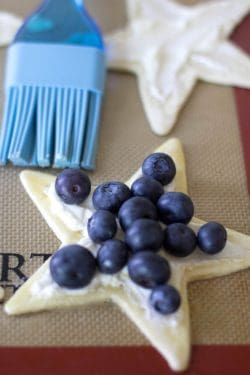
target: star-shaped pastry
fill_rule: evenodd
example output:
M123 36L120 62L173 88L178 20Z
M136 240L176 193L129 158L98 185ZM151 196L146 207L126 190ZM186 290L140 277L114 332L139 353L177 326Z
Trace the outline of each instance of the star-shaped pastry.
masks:
M168 259L172 272L170 283L178 289L181 295L182 302L178 311L168 316L161 316L150 308L148 302L149 290L140 287L133 283L128 276L127 267L115 275L105 275L97 273L92 282L87 287L76 290L72 290L60 287L52 279L49 268L50 259L27 281L5 305L5 311L9 314L21 314L43 310L58 309L79 306L110 300L117 304L137 326L141 331L168 362L171 368L175 370L184 370L189 364L191 342L190 335L190 323L187 293L187 284L192 281L220 276L250 267L250 237L232 230L227 229L228 239L225 247L221 253L213 256L206 255L198 249L186 258L176 258L161 250L161 255ZM29 195L63 245L71 243L79 243L95 253L97 245L93 245L92 241L86 236L86 220L93 212L91 205L91 195L78 210L73 211L56 196L54 190L55 176L32 171L24 171L21 175L22 182ZM184 155L180 142L176 139L171 139L164 143L157 151L169 154L175 162L177 171L176 176L172 183L167 187L168 191L181 191L187 193L187 186ZM189 225L196 232L204 222L195 217ZM134 180L141 175L141 168L126 182L130 186ZM78 225L85 221L85 224Z
M234 28L250 10L250 0L217 0L191 6L184 6L172 0L126 0L128 15L128 23L125 28L106 36L108 62L110 69L123 70L137 74L140 93L148 120L153 131L159 135L167 134L175 124L179 111L192 91L198 79L211 83L250 88L250 60L246 54L227 40L228 37Z
M4 12L0 12L0 47L8 45L13 39L22 22L22 20L16 16L11 14L12 13Z

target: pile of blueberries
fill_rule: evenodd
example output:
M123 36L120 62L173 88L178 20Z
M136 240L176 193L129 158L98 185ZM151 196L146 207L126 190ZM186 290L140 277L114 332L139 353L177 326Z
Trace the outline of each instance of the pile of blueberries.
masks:
M81 288L89 284L98 268L101 273L108 274L114 274L120 271L127 265L129 277L138 285L151 290L149 302L156 311L165 315L175 312L179 308L181 301L179 292L172 286L167 283L170 277L170 267L167 259L156 253L162 248L167 252L176 257L185 257L191 254L197 246L205 253L211 255L216 254L224 248L227 240L227 234L225 228L217 222L210 222L202 226L197 235L187 225L194 215L194 206L189 196L180 192L164 192L164 186L170 183L176 175L176 167L171 157L163 153L153 153L144 160L142 167L143 176L133 182L130 190L124 183L114 181L101 184L95 189L92 199L96 211L89 220L87 227L89 236L95 243L100 244L96 259L89 250L79 245L69 245L62 248L53 255L50 264L50 269L53 279L61 286L68 288ZM79 170L67 169L57 176L55 187L58 195L66 204L80 204L90 195L91 185L88 175ZM123 240L115 239L118 228L118 223L124 233Z

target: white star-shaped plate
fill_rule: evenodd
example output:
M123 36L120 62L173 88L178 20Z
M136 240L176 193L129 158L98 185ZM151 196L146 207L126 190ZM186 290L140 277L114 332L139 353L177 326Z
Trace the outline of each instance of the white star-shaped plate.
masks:
M111 69L128 71L137 75L140 93L147 118L154 133L161 135L169 133L176 121L179 112L199 79L211 83L250 88L250 60L246 54L230 42L226 40L235 27L250 10L250 0L224 0L208 1L197 5L185 6L172 0L126 0L128 17L128 25L124 28L106 36L108 63Z
M250 267L250 237L228 229L228 239L225 249L220 253L214 256L207 256L197 249L189 256L185 258L175 258L161 251L162 256L166 257L170 263L172 273L170 281L180 292L182 300L181 306L177 312L169 316L162 316L152 310L148 303L149 291L137 286L129 279L126 268L114 276L97 274L89 286L76 290L70 290L60 287L54 283L50 275L49 266L50 259L27 281L5 305L5 311L9 314L21 314L44 310L70 308L110 300L117 304L137 326L141 331L168 362L171 368L177 371L187 368L190 357L191 340L190 335L190 323L187 293L187 284L192 281L221 276ZM67 224L69 217L59 207L55 209L48 194L49 188L54 186L55 176L32 171L24 171L21 175L22 182L27 192L62 244L75 243L80 243L95 252L96 248L86 236L84 230L74 230ZM167 188L169 190L187 192L187 186L184 155L180 142L176 139L170 139L161 146L157 151L164 152L172 156L178 169L175 179ZM189 225L196 231L204 222L195 218ZM133 181L141 175L141 169L126 183L130 186ZM92 212L90 205L85 203L82 210ZM61 202L62 209L68 208Z

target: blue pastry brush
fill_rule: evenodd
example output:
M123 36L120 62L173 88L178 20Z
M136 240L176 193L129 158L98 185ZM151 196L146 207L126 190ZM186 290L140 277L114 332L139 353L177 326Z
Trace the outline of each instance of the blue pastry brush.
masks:
M18 166L38 166L42 167L53 166L57 168L74 167L81 166L86 169L94 169L99 129L99 119L105 80L105 53L101 34L93 20L89 16L81 0L45 0L37 11L30 16L20 29L8 51L6 68L5 87L6 100L0 139L0 162L3 166L9 161Z

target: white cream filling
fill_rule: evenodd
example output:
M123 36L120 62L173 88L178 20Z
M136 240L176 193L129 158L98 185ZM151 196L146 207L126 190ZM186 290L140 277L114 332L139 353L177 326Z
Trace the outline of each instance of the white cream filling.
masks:
M127 268L126 266L123 270L116 274L110 275L103 274L97 271L93 279L89 285L85 287L77 289L69 289L61 287L53 280L49 269L35 282L33 284L31 290L32 295L39 295L40 298L48 298L67 295L80 295L82 296L99 288L109 287L114 288L122 288L132 299L139 307L143 309L146 319L153 320L158 324L165 324L173 326L176 326L181 318L181 313L177 311L176 313L168 316L164 316L156 312L150 304L149 299L151 291L150 289L143 288L134 283L129 277ZM86 247L95 255L98 249L98 246L94 244L90 239L85 239L79 243ZM109 297L107 292L107 298Z
M151 320L155 320L157 323L175 325L180 321L181 315L179 311L169 316L163 316L156 312L149 303L150 290L140 287L131 280L128 275L127 266L122 271L114 275L105 275L97 272L91 283L86 287L74 290L61 287L54 282L48 269L38 281L33 284L32 291L32 295L38 295L43 298L47 298L56 295L78 294L82 295L98 288L108 286L115 288L123 288L126 293L143 309L147 318ZM88 220L92 215L95 210L92 203L92 195L95 188L93 187L89 196L81 205L69 205L64 203L56 193L54 182L46 189L45 193L48 197L50 202L50 207L54 215L60 217L64 224L73 231L82 231L83 237L78 243L87 248L96 256L99 246L88 237L86 228ZM209 261L211 257L206 255L197 249L190 256L183 258L176 258L164 252L165 256L170 260L172 275L178 273L178 268L187 262L195 264ZM226 258L230 258L235 251L235 245L228 241L227 242L226 248L220 253L212 257L214 259ZM165 192L175 190L175 181L164 187ZM190 222L190 227L197 233L199 225ZM243 250L238 245L238 253L240 257ZM122 239L122 233L119 229L117 237Z
M235 85L231 70L228 66L228 54L219 53L221 48L225 48L224 41L226 37L226 33L220 20L223 16L219 4L216 10L215 6L180 7L176 8L171 16L171 8L176 6L168 1L162 1L154 6L148 1L140 1L138 15L133 17L129 24L129 30L127 34L123 32L114 33L116 41L113 48L112 41L108 43L109 59L114 61L125 58L131 65L140 66L151 97L164 104L167 98L171 99L170 103L176 110L180 103L174 99L181 95L182 91L186 93L186 87L204 73L209 74L209 81L217 82L219 70L223 72L223 79L229 84ZM228 22L226 27L230 29L235 22L235 16L240 20L247 12L247 6L234 4L226 9ZM246 77L247 82L249 72L244 64L244 57L231 54L231 58L238 58L237 63L234 67L239 77ZM209 22L206 21L209 15Z
M95 187L92 187L91 192L88 198L80 205L74 205L65 204L57 194L55 188L55 183L53 183L45 190L45 194L48 196L50 203L50 207L53 214L61 219L66 226L71 230L75 232L80 230L83 234L83 236L87 236L87 230L86 228L88 220L93 214L95 211L92 201L92 197ZM165 192L174 191L175 185L174 180L163 188Z
M122 271L114 275L107 275L97 272L92 281L88 286L78 289L69 289L61 287L53 281L49 270L43 274L41 278L32 285L32 295L38 295L43 298L47 298L58 295L77 294L83 295L97 288L102 287L109 286L113 288L123 288L127 294L133 297L134 302L138 304L144 311L147 318L151 320L153 319L162 324L166 324L176 325L179 318L178 312L169 316L163 316L156 312L149 303L150 290L141 287L137 285L129 278L126 266ZM89 197L80 205L71 205L65 204L57 194L55 188L54 182L45 190L45 194L49 197L51 211L64 222L63 223L73 231L82 231L83 237L78 243L87 248L96 256L99 246L88 237L86 228L88 220L95 211L92 201L92 197L95 187L92 188ZM174 191L175 184L174 181L164 187L164 191ZM118 230L117 238L121 237L122 234Z
M89 196L81 205L77 205L73 204L74 205L65 204L57 194L55 188L55 183L53 183L45 190L45 194L48 196L50 203L50 207L53 214L61 219L66 226L71 230L75 232L80 230L85 236L87 235L86 228L88 220L93 214L95 210L92 203L92 195L95 188L96 187L92 187L91 192Z

